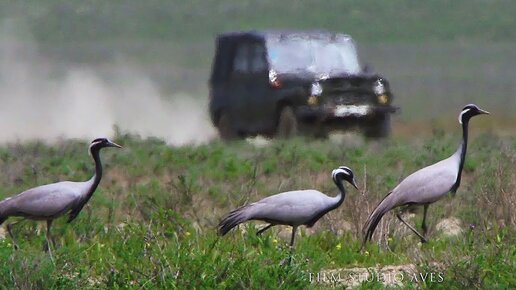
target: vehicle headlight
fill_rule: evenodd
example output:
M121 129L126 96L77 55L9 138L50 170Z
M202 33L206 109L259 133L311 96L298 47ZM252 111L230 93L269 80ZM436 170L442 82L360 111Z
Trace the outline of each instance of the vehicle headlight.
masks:
M384 83L380 80L377 80L373 85L373 90L376 95L381 95L385 93L386 91Z
M378 102L381 104L387 104L389 100L387 95L383 94L382 94L378 96Z
M318 104L318 97L316 96L312 95L308 97L307 101L308 105L313 106L319 105Z
M323 90L323 89L319 82L314 82L316 83L312 83L311 88L311 92L310 92L312 96L318 96L322 94Z

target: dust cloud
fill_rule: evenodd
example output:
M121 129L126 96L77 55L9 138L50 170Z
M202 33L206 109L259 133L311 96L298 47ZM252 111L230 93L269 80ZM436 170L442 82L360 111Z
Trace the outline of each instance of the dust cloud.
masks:
M109 64L110 70L109 77L96 70L94 66L65 64L50 60L39 53L36 43L25 33L11 23L0 23L0 143L40 140L50 143L68 138L89 139L104 136L109 137L115 134L115 124L124 133L137 134L143 138L152 137L160 138L172 145L200 144L208 141L215 136L215 131L209 120L206 98L195 98L186 94L179 93L171 96L163 95L158 86L136 66L127 64L119 59Z

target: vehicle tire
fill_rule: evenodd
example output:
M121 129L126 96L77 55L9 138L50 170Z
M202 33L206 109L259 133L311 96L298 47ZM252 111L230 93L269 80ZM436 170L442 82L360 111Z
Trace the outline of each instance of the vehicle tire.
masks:
M327 139L328 139L329 135L329 131L324 129L318 128L313 134L313 138L322 140Z
M293 137L297 135L298 127L298 122L293 109L291 106L284 106L281 110L278 117L278 123L276 131L276 136L279 138L289 138Z
M389 136L391 131L391 125L390 114L386 113L388 114L381 114L373 118L373 119L370 123L366 125L364 135L369 138L384 138Z
M228 113L224 112L223 111L218 119L217 126L219 133L220 138L224 140L232 140L236 139L237 135L235 130L233 129L231 119Z

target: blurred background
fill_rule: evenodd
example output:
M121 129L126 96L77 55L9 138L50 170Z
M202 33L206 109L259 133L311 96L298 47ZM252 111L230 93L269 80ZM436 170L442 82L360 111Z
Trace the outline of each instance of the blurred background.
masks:
M36 138L51 141L63 138L90 138L102 135L113 135L116 129L146 137L152 136L165 139L169 144L178 145L204 143L217 136L207 114L208 92L207 84L214 52L214 38L218 33L235 30L278 28L307 29L326 29L350 34L357 42L361 60L389 79L396 98L394 104L401 107L401 113L394 116L393 135L424 134L428 125L455 126L457 114L463 105L474 102L493 113L493 118L477 121L481 129L513 136L516 131L516 81L516 1L454 0L421 1L399 0L378 2L370 0L288 1L248 1L244 0L200 1L159 0L143 1L22 0L24 1L0 1L0 143L13 142Z

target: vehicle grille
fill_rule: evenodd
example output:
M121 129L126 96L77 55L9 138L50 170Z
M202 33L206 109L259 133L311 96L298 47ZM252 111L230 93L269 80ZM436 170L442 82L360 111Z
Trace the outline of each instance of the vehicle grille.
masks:
M324 102L330 105L349 105L366 104L370 104L374 102L373 97L372 95L368 94L331 94L333 95L328 95L324 97Z

